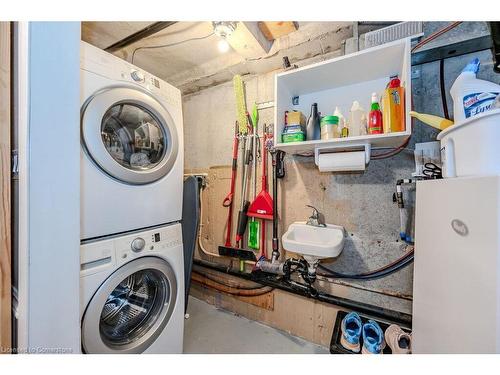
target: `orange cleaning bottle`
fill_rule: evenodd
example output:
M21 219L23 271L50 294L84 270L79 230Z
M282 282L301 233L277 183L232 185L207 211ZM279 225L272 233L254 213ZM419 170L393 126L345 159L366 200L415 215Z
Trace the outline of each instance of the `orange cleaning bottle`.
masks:
M404 98L405 92L397 75L391 77L387 88L385 89L382 101L383 118L384 126L384 133L395 132L401 132L405 131L405 108L404 104L405 96Z

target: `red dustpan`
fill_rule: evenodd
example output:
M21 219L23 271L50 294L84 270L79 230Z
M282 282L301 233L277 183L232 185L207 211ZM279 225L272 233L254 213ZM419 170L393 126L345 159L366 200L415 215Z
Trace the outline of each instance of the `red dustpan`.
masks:
M273 220L273 200L271 196L267 190L267 147L266 149L267 133L265 139L263 143L262 170L262 189L261 191L250 205L248 209L247 216L267 220Z

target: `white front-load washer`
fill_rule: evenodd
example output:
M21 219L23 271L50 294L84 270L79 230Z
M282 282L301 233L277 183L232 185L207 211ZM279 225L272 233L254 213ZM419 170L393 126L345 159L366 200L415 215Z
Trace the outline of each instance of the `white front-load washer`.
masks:
M181 94L178 89L125 61L82 41L81 49L81 240L90 239L173 222L181 220L182 210L183 178L183 135Z
M181 224L175 223L142 232L134 232L126 235L91 241L83 242L81 246L80 296L81 306L81 332L82 350L86 353L107 353L111 354L130 353L182 353L183 343L184 311L184 274Z

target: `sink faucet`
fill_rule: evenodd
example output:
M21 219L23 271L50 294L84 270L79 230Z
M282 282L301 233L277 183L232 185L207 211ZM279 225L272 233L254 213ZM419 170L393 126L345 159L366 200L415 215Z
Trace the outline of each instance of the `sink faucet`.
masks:
M313 209L312 215L309 217L306 223L308 225L319 227L326 227L323 214L322 214L314 207L310 205L306 205L306 207L309 207Z

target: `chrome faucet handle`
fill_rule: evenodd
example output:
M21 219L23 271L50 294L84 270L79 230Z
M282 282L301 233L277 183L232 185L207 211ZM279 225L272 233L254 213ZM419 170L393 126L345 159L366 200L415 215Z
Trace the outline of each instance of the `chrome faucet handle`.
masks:
M326 227L326 224L325 224L323 215L320 213L318 209L311 205L306 205L306 207L312 208L313 211L311 216L308 219L306 224L309 225L320 227Z
M306 207L312 208L313 212L311 217L317 218L319 215L319 211L314 206L310 205L306 205Z

